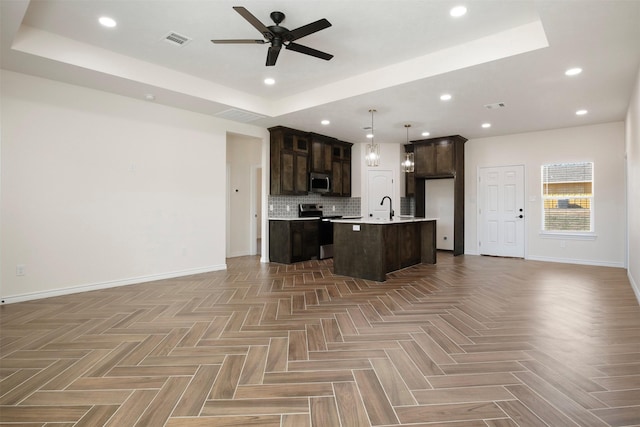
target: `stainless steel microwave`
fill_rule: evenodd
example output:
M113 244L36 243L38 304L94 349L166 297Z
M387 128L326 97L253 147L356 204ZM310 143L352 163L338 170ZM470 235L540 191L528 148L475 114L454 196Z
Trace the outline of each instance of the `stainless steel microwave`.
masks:
M310 173L309 184L309 191L317 193L327 193L331 191L331 180L329 174L315 173Z

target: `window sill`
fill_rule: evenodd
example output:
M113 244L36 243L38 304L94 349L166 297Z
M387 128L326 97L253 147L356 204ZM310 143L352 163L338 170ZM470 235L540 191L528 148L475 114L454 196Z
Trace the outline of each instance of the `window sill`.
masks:
M542 238L556 239L569 240L596 240L597 236L594 232L560 232L540 231L538 235Z

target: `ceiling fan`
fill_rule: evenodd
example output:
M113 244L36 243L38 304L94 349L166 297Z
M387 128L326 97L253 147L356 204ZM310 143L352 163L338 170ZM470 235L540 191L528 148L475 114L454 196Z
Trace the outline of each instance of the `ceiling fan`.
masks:
M330 22L324 18L314 22L292 30L286 28L279 25L285 18L285 14L276 10L269 15L276 25L266 26L245 8L240 6L234 6L233 9L258 30L263 36L265 40L241 39L219 40L210 40L215 44L261 44L270 43L266 61L266 66L274 66L283 45L287 49L326 60L330 60L333 55L305 46L293 42L294 41L311 34L331 26Z

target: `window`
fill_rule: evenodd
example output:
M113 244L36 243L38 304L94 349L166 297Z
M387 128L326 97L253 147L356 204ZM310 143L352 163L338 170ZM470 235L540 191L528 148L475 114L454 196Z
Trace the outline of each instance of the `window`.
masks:
M593 162L584 162L582 163L564 163L543 165L541 173L542 179L543 221L543 231L576 233L593 232Z

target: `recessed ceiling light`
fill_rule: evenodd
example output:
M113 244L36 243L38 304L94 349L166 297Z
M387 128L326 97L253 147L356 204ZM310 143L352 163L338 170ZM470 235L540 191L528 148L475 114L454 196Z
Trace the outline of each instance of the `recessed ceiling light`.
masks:
M491 124L489 123L484 123L480 126L482 126L482 128L490 128L491 126Z
M375 136L371 133L369 133L365 136L369 139L370 139L374 137Z
M425 132L427 131L421 133L423 134L420 135L425 136L429 136L430 134L430 132Z
M110 28L112 28L116 26L117 24L115 20L109 17L104 16L99 18L99 23L104 26Z
M330 123L330 121L326 119L325 119L321 121L321 124L326 126L327 125L331 124Z
M450 10L450 15L453 17L460 17L466 14L467 10L468 9L464 6L456 6Z
M582 71L582 69L578 67L574 67L576 68L571 68L565 71L565 75L570 76L574 76L580 74Z
M269 85L274 85L275 83L275 79L271 78L265 78L264 80L264 84Z
M583 109L579 110L577 110L575 114L581 116L581 115L585 115L589 112L587 110Z
M444 94L440 96L440 100L444 101L448 101L448 100L452 99L452 95L448 94Z
M144 98L149 101L154 101L155 99L155 95L151 94L152 93L148 93L144 95Z

